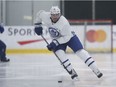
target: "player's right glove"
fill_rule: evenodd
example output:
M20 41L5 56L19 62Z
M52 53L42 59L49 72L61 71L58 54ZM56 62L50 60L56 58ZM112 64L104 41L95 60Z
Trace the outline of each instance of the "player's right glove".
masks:
M4 28L1 24L0 26L0 33L3 33L4 32Z
M49 51L53 51L56 47L56 44L52 42L48 45L47 46L47 47Z
M56 40L54 40L49 44L47 46L48 50L52 51L56 50L55 49L59 44L60 43Z

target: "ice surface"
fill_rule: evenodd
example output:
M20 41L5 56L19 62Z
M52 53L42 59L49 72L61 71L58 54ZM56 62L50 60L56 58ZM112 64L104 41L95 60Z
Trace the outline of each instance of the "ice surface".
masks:
M101 78L100 79L96 77L92 71L85 65L81 59L74 54L67 54L67 56L70 60L72 64L79 76L80 81L74 82L73 82L68 74L64 69L58 60L54 55L54 54L14 54L10 55L12 54L7 55L10 59L11 61L8 63L4 63L0 62L0 87L115 87L116 85L115 80L116 82L116 54L109 54L101 53L97 54L97 53L95 54L91 54L96 61L97 64L101 71L103 72L104 76ZM58 81L62 81L62 83L58 83Z

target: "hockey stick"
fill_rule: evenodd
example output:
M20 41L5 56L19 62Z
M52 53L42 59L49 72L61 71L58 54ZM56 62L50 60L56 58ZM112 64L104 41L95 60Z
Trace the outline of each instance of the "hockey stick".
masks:
M66 67L65 67L63 63L54 51L52 51L60 62L61 64L61 66L62 64L64 68L70 75L72 72L72 70L70 71L68 71ZM47 45L49 45L49 44L46 39L45 39L43 35L40 36L43 38ZM76 74L75 75L70 77L73 79L75 76L76 75L77 76L78 76L76 72L73 68L73 70Z

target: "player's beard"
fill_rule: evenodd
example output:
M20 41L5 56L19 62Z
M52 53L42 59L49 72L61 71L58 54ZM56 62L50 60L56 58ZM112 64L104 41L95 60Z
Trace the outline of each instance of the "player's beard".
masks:
M53 22L57 22L59 18L53 18L52 20Z
M61 17L57 18L51 18L51 21L54 23L56 23L60 18Z

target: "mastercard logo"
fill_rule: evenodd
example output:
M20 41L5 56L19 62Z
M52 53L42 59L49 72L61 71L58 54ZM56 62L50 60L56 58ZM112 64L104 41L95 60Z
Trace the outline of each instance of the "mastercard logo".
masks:
M89 42L104 42L106 39L106 32L104 30L100 29L98 30L90 30L86 32L86 37Z

